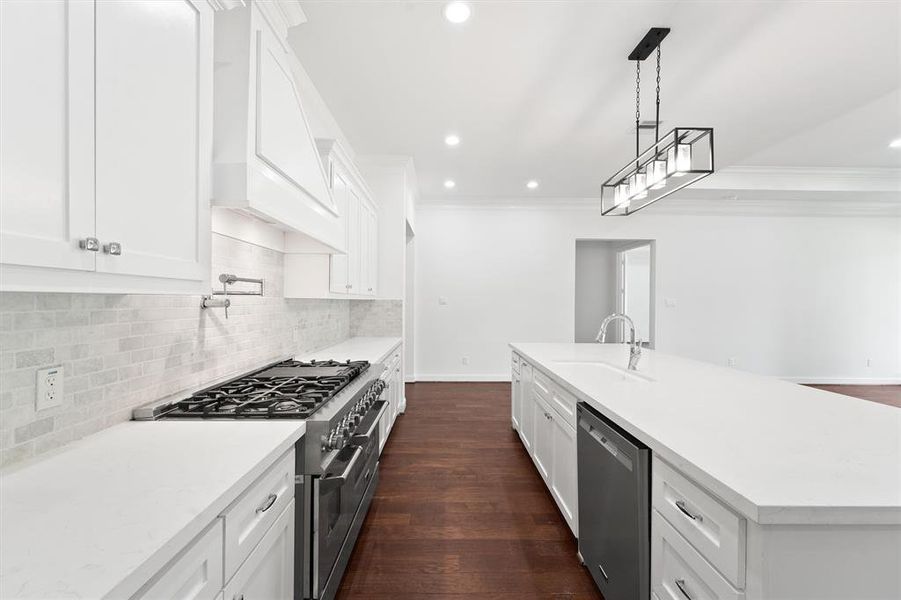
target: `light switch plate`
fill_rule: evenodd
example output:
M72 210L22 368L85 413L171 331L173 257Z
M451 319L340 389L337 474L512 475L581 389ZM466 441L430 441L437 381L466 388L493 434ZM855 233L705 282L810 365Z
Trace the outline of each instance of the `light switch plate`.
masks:
M64 370L62 366L54 366L37 371L36 392L36 410L38 411L59 406L62 404L64 390L63 386L64 382Z

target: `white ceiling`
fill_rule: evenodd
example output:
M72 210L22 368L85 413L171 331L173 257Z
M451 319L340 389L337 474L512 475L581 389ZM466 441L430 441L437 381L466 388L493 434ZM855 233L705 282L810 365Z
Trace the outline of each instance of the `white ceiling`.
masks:
M717 167L748 165L807 167L901 167L901 150L887 148L890 141L901 136L901 2L595 1L472 2L472 18L463 25L452 25L442 17L443 2L304 1L308 22L292 30L290 42L357 153L413 155L423 196L490 197L596 197L600 182L628 161L634 151L634 64L625 58L651 25L673 28L663 45L662 117L664 131L676 125L715 127ZM643 62L642 119L653 119L653 61ZM442 141L449 131L461 135L462 144L448 149ZM529 178L542 183L534 193L524 188ZM454 178L457 188L447 192L441 182Z

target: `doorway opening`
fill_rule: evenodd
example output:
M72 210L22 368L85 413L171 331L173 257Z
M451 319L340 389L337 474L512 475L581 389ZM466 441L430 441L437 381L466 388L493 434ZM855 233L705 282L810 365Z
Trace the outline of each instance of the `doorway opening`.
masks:
M627 314L635 322L636 333L645 347L655 348L655 308L656 241L650 240L576 239L575 308L574 342L595 342L600 325L607 315L615 312ZM617 342L629 341L629 329L624 323L618 322L608 330L607 340Z

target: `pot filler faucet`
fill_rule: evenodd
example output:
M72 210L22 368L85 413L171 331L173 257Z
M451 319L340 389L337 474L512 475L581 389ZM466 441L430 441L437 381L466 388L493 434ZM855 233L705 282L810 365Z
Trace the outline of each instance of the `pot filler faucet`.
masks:
M626 322L630 329L630 352L628 366L628 370L637 370L637 365L641 356L641 341L636 335L636 329L632 320L629 316L619 313L615 313L608 316L603 320L596 338L596 342L604 343L606 339L606 331L611 322L622 320Z

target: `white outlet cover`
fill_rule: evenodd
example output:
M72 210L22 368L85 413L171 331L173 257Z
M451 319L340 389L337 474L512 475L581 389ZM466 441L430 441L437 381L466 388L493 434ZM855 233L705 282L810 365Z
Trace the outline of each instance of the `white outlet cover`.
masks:
M447 305L447 298L442 296L438 298L438 304L444 306L442 305Z
M60 406L63 402L64 386L64 370L62 366L54 366L37 371L36 390L36 399L35 406L38 411Z
M677 300L674 298L664 298L664 303L666 307L672 308L677 306Z

